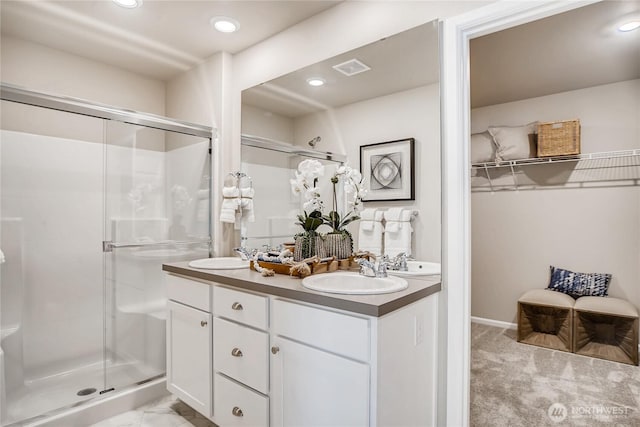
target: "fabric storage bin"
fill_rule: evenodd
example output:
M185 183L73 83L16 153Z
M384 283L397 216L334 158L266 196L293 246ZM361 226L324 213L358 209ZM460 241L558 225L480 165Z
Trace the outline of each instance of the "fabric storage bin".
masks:
M580 120L570 120L550 122L538 123L537 131L537 151L538 157L565 156L580 154Z

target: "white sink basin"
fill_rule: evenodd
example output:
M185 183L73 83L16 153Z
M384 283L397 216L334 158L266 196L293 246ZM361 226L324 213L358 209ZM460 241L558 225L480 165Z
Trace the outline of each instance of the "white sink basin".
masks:
M396 292L407 288L408 284L405 279L398 277L375 278L371 277L367 277L354 272L334 272L308 276L302 280L302 285L309 289L322 292L344 294L380 294Z
M437 275L441 274L441 264L439 263L419 261L407 261L408 271L401 271L388 269L387 272L389 274L399 276L420 276Z
M207 269L238 269L249 268L249 261L245 261L238 257L219 257L215 258L208 258L196 260L189 262L189 266L194 268Z

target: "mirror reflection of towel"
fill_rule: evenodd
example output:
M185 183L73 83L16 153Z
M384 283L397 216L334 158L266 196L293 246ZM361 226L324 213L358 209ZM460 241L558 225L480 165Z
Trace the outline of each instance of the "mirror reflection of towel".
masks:
M223 187L222 193L223 195L223 200L221 205L220 220L221 222L232 223L236 222L235 214L239 206L240 198L240 190L236 186L232 187Z

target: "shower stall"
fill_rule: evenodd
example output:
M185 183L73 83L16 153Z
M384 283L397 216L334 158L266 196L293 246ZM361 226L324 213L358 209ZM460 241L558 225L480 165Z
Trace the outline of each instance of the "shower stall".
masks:
M276 247L282 244L293 242L294 236L302 230L297 223L297 215L303 211L303 199L291 193L289 182L294 177L299 163L306 159L316 159L325 166L324 178L317 183L318 189L325 207L331 208L333 188L330 179L338 167L346 162L346 155L324 152L253 135L243 134L241 138L241 171L250 177L255 191L254 200L254 209L260 212L255 221L247 224L241 231L242 245L249 248ZM337 197L340 211L344 211L345 204L344 195L340 186Z
M6 426L43 418L55 412L109 396L165 375L165 290L161 263L207 257L211 251L211 128L62 97L58 97L2 85L0 139L0 250L0 341L0 425Z

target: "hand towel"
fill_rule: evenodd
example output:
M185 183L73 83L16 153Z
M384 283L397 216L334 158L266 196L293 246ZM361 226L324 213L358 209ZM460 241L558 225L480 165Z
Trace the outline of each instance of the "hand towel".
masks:
M0 251L0 264L4 263L5 261L5 256L1 249Z
M392 221L410 221L415 214L418 212L410 209L399 207L401 208L390 208L386 211L384 211L384 217L387 222Z
M221 222L234 223L236 222L235 214L239 206L240 198L240 190L236 187L223 187L222 193L223 195L223 200L221 205L220 220Z
M249 187L240 189L241 200L240 204L241 220L247 222L254 222L255 220L254 210L253 197L255 193L253 188Z
M391 208L384 212L385 221L386 219L384 234L384 254L390 257L394 257L401 253L411 255L412 232L413 230L410 222L414 214L413 210L400 207L401 208Z
M370 209L364 209L360 214L361 218L359 226L358 241L358 247L359 251L368 251L377 255L382 255L382 236L383 228L381 223L383 216L380 210L368 208Z
M400 221L401 219L402 214L405 210L405 208L401 207L393 207L395 208L390 208L387 210L382 213L384 213L384 217L387 222L392 221Z
M391 221L386 223L384 237L384 254L390 257L394 257L403 252L409 256L411 253L411 238L413 229L408 221Z

